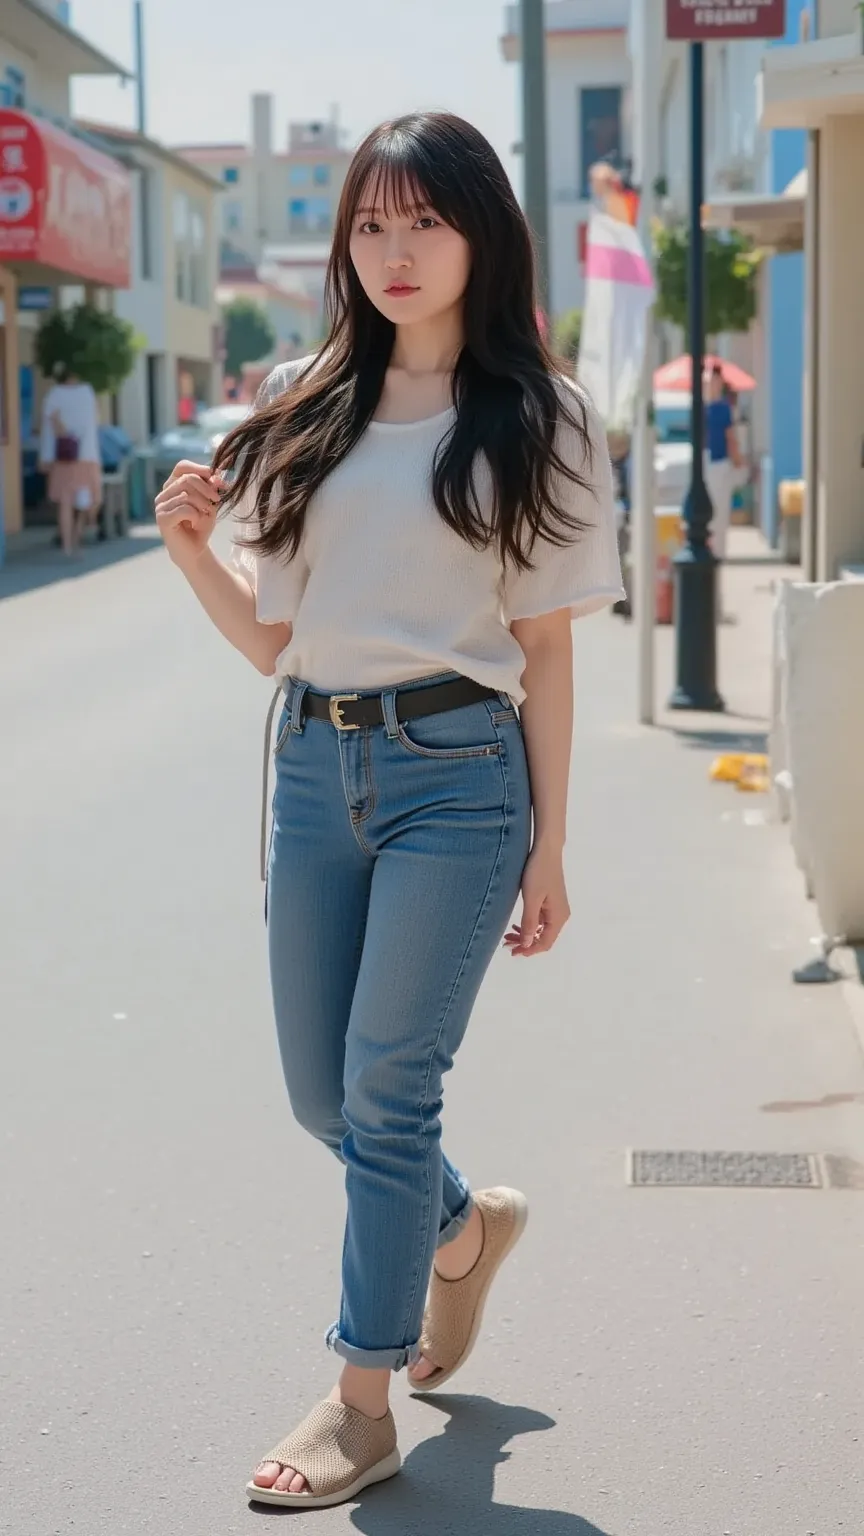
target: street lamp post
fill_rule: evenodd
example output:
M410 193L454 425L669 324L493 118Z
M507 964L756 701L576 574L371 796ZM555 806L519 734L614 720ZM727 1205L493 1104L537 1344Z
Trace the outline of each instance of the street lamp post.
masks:
M691 155L689 305L689 324L692 379L692 463L691 484L684 508L686 543L675 559L676 685L670 701L671 709L716 712L725 708L716 683L717 562L708 542L713 509L704 478L703 458L705 434L703 388L705 341L705 275L702 209L704 190L704 51L702 42L690 43L691 131Z
M520 0L520 27L521 31L524 204L525 214L534 236L537 260L538 302L545 316L548 312L550 290L549 271L547 150L545 70L545 24L543 0Z

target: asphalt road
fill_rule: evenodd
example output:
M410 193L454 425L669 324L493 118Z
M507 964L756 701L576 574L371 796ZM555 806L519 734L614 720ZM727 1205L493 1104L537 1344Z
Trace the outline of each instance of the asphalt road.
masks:
M330 1389L335 1365L321 1344L337 1304L342 1195L339 1168L291 1123L269 1016L257 840L260 741L269 688L209 628L159 551L60 581L0 580L0 674L0 1530L13 1536L234 1535L286 1517L297 1531L414 1536L861 1536L864 1195L861 1191L635 1190L625 1182L626 1148L748 1149L829 1154L854 1185L864 1164L864 1065L838 992L789 986L812 929L783 831L762 821L760 803L708 783L702 747L634 728L632 633L608 617L578 629L579 718L568 854L575 919L557 953L542 963L495 963L447 1092L446 1142L477 1184L516 1182L533 1201L529 1233L494 1294L483 1344L448 1396L424 1404L395 1384L405 1473L355 1506L317 1515L249 1510L243 1488L256 1459Z

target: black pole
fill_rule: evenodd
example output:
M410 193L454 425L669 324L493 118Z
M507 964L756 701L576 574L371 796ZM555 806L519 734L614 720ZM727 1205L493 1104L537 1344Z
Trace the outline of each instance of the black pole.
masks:
M718 712L725 707L716 685L717 563L708 541L713 509L705 483L703 457L705 437L703 382L705 343L705 274L702 208L704 193L704 52L702 43L690 44L691 126L691 189L689 289L689 323L692 372L692 463L691 486L683 508L687 540L675 560L676 686L669 704L672 709Z

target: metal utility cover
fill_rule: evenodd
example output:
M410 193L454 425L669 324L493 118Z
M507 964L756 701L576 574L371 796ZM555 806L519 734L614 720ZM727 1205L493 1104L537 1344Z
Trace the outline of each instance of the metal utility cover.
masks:
M669 1151L631 1151L628 1160L629 1183L639 1187L681 1186L694 1187L730 1187L818 1189L824 1186L818 1159L810 1154L782 1153Z

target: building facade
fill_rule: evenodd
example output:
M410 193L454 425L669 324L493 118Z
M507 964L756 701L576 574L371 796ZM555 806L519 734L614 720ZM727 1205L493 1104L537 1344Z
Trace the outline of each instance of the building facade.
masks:
M120 391L117 420L137 444L172 427L190 413L190 406L213 404L221 398L220 313L216 297L222 185L214 177L156 141L129 130L88 121L83 127L109 149L123 158L133 182L132 267L130 288L116 295L115 311L134 326L144 343L134 369Z
M76 129L70 120L70 81L76 75L126 76L126 71L68 25L68 13L62 6L28 0L4 0L0 12L0 414L0 493L0 560L5 534L18 532L26 518L27 489L36 469L38 424L43 385L34 364L34 338L41 313L76 298L99 298L127 287L131 276L132 187L128 171L118 159Z
M583 306L585 241L591 209L588 175L591 165L602 159L624 169L630 157L627 99L632 70L626 42L630 0L552 0L546 6L547 115L548 146L550 306L554 317ZM505 12L502 48L505 59L517 63L522 59L518 7L510 4Z
M277 145L274 134L274 107L272 95L258 94L251 99L252 132L249 144L180 145L177 152L222 184L221 229L223 248L222 274L226 281L245 267L257 269L267 248L331 240L339 198L352 156L335 116L318 122L290 123L283 146Z

